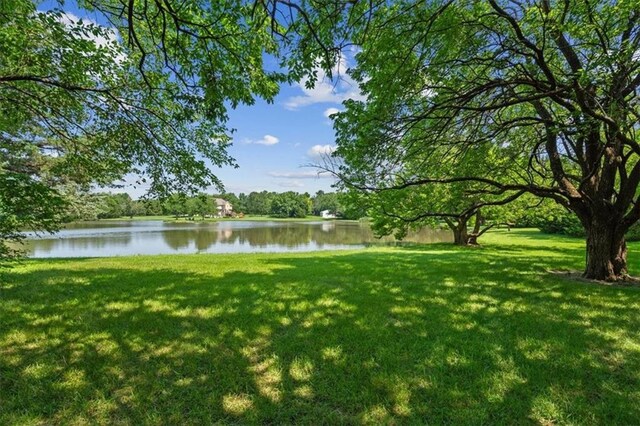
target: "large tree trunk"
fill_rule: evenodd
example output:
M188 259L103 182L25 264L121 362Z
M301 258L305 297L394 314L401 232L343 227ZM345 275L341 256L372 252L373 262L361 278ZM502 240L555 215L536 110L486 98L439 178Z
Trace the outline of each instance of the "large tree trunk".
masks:
M467 245L469 239L467 229L467 224L470 217L459 216L461 217L457 217L455 221L449 218L443 218L451 230L453 234L454 240L454 245Z
M454 245L468 245L468 236L466 222L461 224L459 223L455 226L452 229L454 237Z
M481 229L484 220L480 213L479 209L473 214L475 217L475 222L473 230L469 233L468 228L468 224L472 216L468 214L466 215L462 215L456 218L455 222L449 218L445 218L445 220L452 232L454 237L454 244L463 246L470 245L478 245L477 239L493 226L491 226Z
M481 214L481 210L477 210L475 216L474 227L472 232L468 235L467 240L467 245L478 245L477 239L482 235L481 231L481 227L484 222L484 219Z
M627 248L624 236L624 230L619 229L618 223L610 221L593 222L587 229L587 251L586 266L584 274L585 278L600 280L613 281L623 280L628 276L627 271Z

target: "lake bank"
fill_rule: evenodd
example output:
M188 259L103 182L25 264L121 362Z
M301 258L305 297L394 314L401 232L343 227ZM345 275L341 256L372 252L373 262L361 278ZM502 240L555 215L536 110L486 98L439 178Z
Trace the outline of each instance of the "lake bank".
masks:
M182 221L187 222L206 222L229 221L282 221L289 222L312 221L329 221L352 222L359 222L356 220L329 218L325 219L320 216L309 215L303 218L283 218L264 215L246 215L241 218L239 217L206 217L204 218L197 216L192 219L191 220L184 216L162 215L164 216L140 216L113 218L99 219L99 221L125 221L129 220L134 221L155 221L160 220L170 222L178 222Z
M331 252L225 255L145 256L110 258L28 260L22 265L0 274L0 423L64 424L85 422L147 424L178 423L315 423L320 417L328 423L431 423L440 424L515 423L632 424L640 415L640 290L578 284L544 272L550 269L581 269L584 258L584 241L519 230L488 233L482 248L459 248L446 244ZM632 274L640 271L637 243L631 243L630 260Z

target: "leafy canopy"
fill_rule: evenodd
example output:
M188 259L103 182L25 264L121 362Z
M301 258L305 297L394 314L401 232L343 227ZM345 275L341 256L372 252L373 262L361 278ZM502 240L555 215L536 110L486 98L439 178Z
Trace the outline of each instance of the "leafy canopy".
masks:
M256 96L272 101L286 75L265 69L264 58L278 53L272 34L272 22L266 8L234 1L213 4L203 1L156 1L80 0L77 5L99 17L103 25L90 20L82 20L60 9L42 10L32 0L7 0L0 3L0 176L3 182L19 182L41 195L41 203L59 207L59 187L68 183L108 185L128 174L140 177L138 184L147 186L150 194L164 194L175 191L192 192L210 185L223 187L211 167L236 164L227 152L231 133L227 126L227 109L241 103L252 104ZM55 230L48 211L36 221L37 214L10 223L8 234L19 232L18 223L26 223L36 229ZM22 211L17 203L18 186L3 185L0 200L4 211Z

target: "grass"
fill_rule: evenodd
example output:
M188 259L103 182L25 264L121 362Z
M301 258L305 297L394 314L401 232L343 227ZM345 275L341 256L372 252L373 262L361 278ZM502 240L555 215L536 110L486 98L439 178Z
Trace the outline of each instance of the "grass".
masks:
M271 216L261 215L246 215L242 218L234 218L232 217L220 218L217 220L230 221L238 220L245 221L291 221L295 222L306 221L319 221L328 220L321 217L322 216L309 215L303 218L280 218ZM332 220L337 220L335 219L329 219Z
M116 218L111 218L99 219L99 221L111 222L114 221L158 221L175 220L173 216L165 215L157 215L153 216L139 216L127 217L127 216Z
M196 255L32 261L0 275L0 424L204 424L322 424L637 424L640 414L640 289L575 283L544 272L549 269L582 268L584 244L579 240L547 236L531 231L497 231L486 236L484 248L466 249L438 245L295 254ZM631 271L640 271L638 244L631 245Z
M167 215L162 216L139 216L115 218L101 219L101 221L157 221L159 220L173 222L173 221L186 222L196 222L239 221L289 221L293 222L310 221L319 221L326 220L319 216L310 215L303 218L281 218L269 216L257 215L246 215L242 218L232 217L226 217L222 218L214 217L202 219L200 216L196 216L193 220L189 220L185 217L176 218L175 216Z

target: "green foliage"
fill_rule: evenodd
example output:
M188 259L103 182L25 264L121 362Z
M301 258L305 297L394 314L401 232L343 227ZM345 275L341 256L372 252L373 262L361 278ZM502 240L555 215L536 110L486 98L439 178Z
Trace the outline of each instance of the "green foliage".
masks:
M193 197L187 198L185 206L186 210L186 214L190 217L194 217L199 215L203 219L209 215L213 215L217 213L216 208L215 202L215 198L216 197L202 193Z
M187 213L186 204L186 196L183 194L173 194L166 198L163 203L163 212L170 214L176 217L183 215Z
M40 182L31 179L22 174L0 171L0 261L5 261L14 258L21 253L19 244L24 238L23 229L52 233L57 230L60 222L59 215L66 205L66 201L59 193Z
M95 194L90 192L81 186L73 184L68 184L58 188L59 193L64 197L66 204L62 217L62 222L70 222L86 220L96 220L103 211L104 207L102 200L99 194Z
M541 218L535 225L544 232L555 234L555 233L579 237L585 237L585 232L584 228L580 222L575 216L569 212L564 212L564 214L553 216L549 216L545 218Z
M90 19L78 20L59 9L41 10L38 3L30 0L4 0L0 5L0 173L22 174L20 182L34 184L33 191L38 194L40 181L53 188L68 184L106 186L130 172L148 185L150 194L164 196L171 192L193 193L206 186L222 187L211 166L236 165L227 152L230 140L227 122L227 108L253 103L256 96L272 101L285 77L282 73L266 71L263 65L264 57L278 55L266 9L235 1L212 7L209 1L193 1L186 8L153 2L130 2L126 14L118 0L82 0L77 2L81 14L98 16L111 27L99 25ZM101 216L129 216L143 212L139 205L106 198L106 211ZM89 213L75 210L68 217L93 216ZM6 204L13 194L1 194ZM56 197L44 197L41 201L52 200ZM64 6L64 1L53 5Z
M129 195L125 193L121 193L119 194L100 194L97 196L101 205L102 211L96 216L100 219L110 218L131 217L134 212L133 201Z
M517 227L536 227L546 233L555 234L560 234L578 237L585 237L585 231L583 226L574 214L562 206L550 200L536 200L534 197L526 196L508 206L512 214L510 222Z
M537 227L544 232L554 234L561 234L579 237L585 237L585 231L583 226L575 215L568 211L560 207L552 211L541 214L536 214L529 223L533 226Z
M348 2L333 6L329 17L318 3L302 3L311 26L321 26L317 33L304 31L298 47L306 52L328 46L338 50L346 40L357 45L356 64L349 70L367 101L345 101L345 110L334 119L337 132L337 155L343 160L334 171L350 186L366 192L427 185L448 185L454 182L475 183L465 190L480 196L481 201L522 191L560 203L579 219L557 222L558 228L575 230L578 220L590 235L585 273L589 278L619 280L626 275L624 250L618 238L640 219L640 146L637 135L639 110L640 80L637 75L640 46L638 0L579 2L485 0L431 1L404 0L391 2ZM425 214L441 207L456 212L456 206L428 206L424 210Z
M350 220L357 220L367 216L367 204L363 200L359 193L354 191L338 192L339 212L342 218Z
M229 200L232 204L234 206L234 210L239 213L244 213L248 212L248 197L245 193L241 193L236 197L235 201L235 205L234 202L230 200L232 199Z
M323 191L318 191L313 198L312 211L313 215L320 215L322 211L327 210L333 214L337 214L340 208L338 197L338 193L326 193Z
M158 216L163 214L163 209L162 202L157 199L148 199L140 201L144 208L144 215L149 216Z
M558 204L548 200L540 201L536 201L531 197L523 197L523 199L510 204L507 209L510 215L508 222L517 227L535 227L546 233L567 235L577 237L585 237L585 231L584 227L573 213ZM626 232L626 241L640 241L640 224L635 224Z
M89 193L74 188L65 188L65 197L68 205L65 211L64 221L121 218L136 216L147 216L170 215L175 217L186 216L193 218L197 216L201 217L214 216L218 213L215 203L215 198L221 198L229 202L232 206L234 213L242 213L252 215L271 215L284 218L289 217L303 218L308 214L312 213L312 206L320 207L342 214L343 207L337 204L338 194L320 192L311 199L308 194L301 194L293 192L282 194L266 191L235 195L231 193L217 194L208 194L202 193L192 196L183 193L173 194L163 199L150 199L132 200L128 194L122 193L117 194L105 193ZM276 210L272 209L275 204Z
M262 215L266 215L271 213L271 203L273 194L266 191L260 192L252 192L247 196L246 205L246 213L251 214Z
M637 223L630 227L630 228L626 234L625 236L627 241L640 241L640 224L638 223Z
M284 193L274 194L271 200L271 215L283 218L287 217L296 218L303 218L307 216L309 205L309 198L305 195L289 191Z

